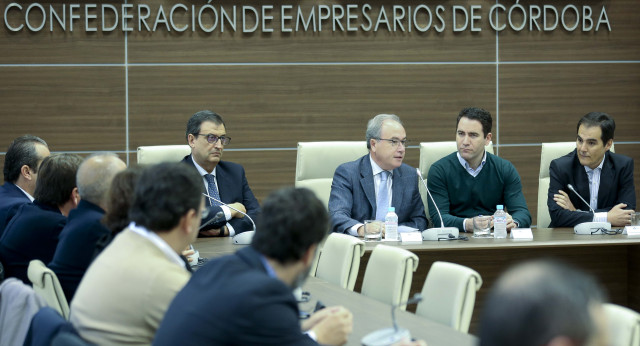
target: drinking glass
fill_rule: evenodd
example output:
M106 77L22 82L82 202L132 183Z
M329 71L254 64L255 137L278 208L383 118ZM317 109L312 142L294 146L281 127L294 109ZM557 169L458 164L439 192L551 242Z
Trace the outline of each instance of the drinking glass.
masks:
M473 218L473 238L492 238L491 231L491 224L492 216L487 216L480 215Z
M365 220L364 225L364 241L380 241L382 236L382 231L384 227L384 223L382 221L374 220Z

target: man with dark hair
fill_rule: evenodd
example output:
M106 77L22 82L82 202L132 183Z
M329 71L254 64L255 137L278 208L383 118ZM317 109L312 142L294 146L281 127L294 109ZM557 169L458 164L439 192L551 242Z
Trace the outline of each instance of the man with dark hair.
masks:
M492 117L490 113L484 109L472 107L463 109L459 114L456 121L456 139L457 151L441 159L432 165L428 173L428 187L442 215L444 226L455 227L464 232L473 232L472 217L480 215L493 215L498 205L503 205L507 214L507 230L517 227L530 227L531 217L522 190L522 185L518 172L510 162L485 151L485 146L491 142ZM429 200L429 211L432 222L438 227L441 222L433 202Z
M47 266L56 273L68 302L71 300L80 281L94 256L96 244L101 238L110 233L108 229L100 222L105 213L109 188L115 175L126 168L126 164L115 154L105 153L99 153L89 157L79 166L76 178L78 190L81 200L77 208L71 211L66 225L60 234L59 240L53 259Z
M335 171L331 188L329 207L334 232L344 233L364 237L364 221L373 219L383 221L390 207L394 207L398 218L398 225L425 230L427 223L424 207L418 189L418 177L415 169L403 163L407 142L406 132L398 116L391 114L380 114L369 120L366 132L368 154L354 161L340 165Z
M552 161L549 168L550 182L548 193L548 205L551 221L550 227L571 227L584 222L609 222L613 226L622 226L629 225L636 206L636 200L634 182L634 164L632 158L608 151L613 144L615 128L615 123L613 118L607 114L599 112L591 112L582 117L578 123L577 130L576 149L564 156ZM574 193L567 188L568 184L572 184L575 189L589 204L588 206Z
M238 164L221 160L224 147L230 143L231 138L227 136L225 124L221 116L205 109L192 115L187 124L186 135L187 142L191 148L191 154L185 157L182 162L196 168L201 177L207 193L211 197L205 199L209 212L209 218L202 220L204 226L200 234L206 236L231 236L243 232L253 230L253 226L250 220L237 210L247 213L251 218L255 219L260 210L259 204L248 184L243 167ZM224 218L219 218L219 221L212 220L220 212L224 213ZM216 199L230 205L231 208L220 203Z
M34 202L21 205L6 227L5 231L0 239L0 260L5 267L6 277L17 277L26 283L30 282L27 276L27 270L30 260L37 259L47 264L53 257L58 241L58 236L65 225L70 211L76 207L80 198L77 191L75 175L82 159L74 154L57 154L44 159L39 170L39 176L34 194Z
M560 262L545 260L538 260L516 265L503 274L491 289L485 302L480 321L480 346L538 346L542 345L569 346L606 345L606 323L603 310L604 294L599 286L592 277L574 268Z
M43 159L51 154L45 141L38 137L30 135L25 135L15 139L10 145L5 156L5 160L3 169L4 177L4 183L0 189L0 236L9 220L19 205L32 202L38 174L39 167Z
M179 254L183 249L196 239L204 207L203 188L200 178L194 170L180 163L162 163L145 169L136 185L134 200L130 210L131 224L117 236L98 256L89 267L79 285L71 304L70 321L85 340L98 345L134 344L150 344L157 328L170 302L191 276Z
M329 229L328 216L322 202L308 189L284 188L273 193L264 201L263 210L258 220L258 228L251 245L238 251L234 254L213 260L197 271L189 282L173 301L155 337L154 345L313 345L317 343L333 345L343 344L352 327L352 314L342 307L327 307L312 316L300 326L297 302L292 293L293 289L300 286L308 275L318 245L327 234Z

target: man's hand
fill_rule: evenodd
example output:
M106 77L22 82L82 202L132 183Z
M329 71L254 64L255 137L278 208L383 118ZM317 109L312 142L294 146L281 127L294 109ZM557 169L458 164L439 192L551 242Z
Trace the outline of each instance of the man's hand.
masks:
M351 333L353 325L353 318L351 312L341 306L335 306L333 307L328 307L319 311L311 316L307 324L315 324L310 329L314 331L316 335L318 344L333 345L342 345L346 343L348 335Z
M624 203L620 203L612 208L607 214L607 221L611 223L611 225L616 227L630 225L631 223L631 217L634 212L633 210L624 210L628 205Z
M237 203L232 203L228 204L229 206L239 210L245 213L246 213L246 209L244 205L242 203L236 202ZM230 208L230 210L232 218L243 218L244 216L245 215L235 210Z
M513 217L508 213L506 213L507 217L506 225L507 231L511 231L510 230L517 227L517 225L513 219Z
M561 208L572 211L576 211L576 209L573 205L567 193L561 190L558 190L559 194L554 194L554 200Z
M357 232L359 237L365 238L364 237L364 225L363 225L359 227L358 226Z
M209 237L228 236L229 234L228 230L226 226L222 226L221 228L217 229L213 229L202 231L200 231L200 235L207 237Z

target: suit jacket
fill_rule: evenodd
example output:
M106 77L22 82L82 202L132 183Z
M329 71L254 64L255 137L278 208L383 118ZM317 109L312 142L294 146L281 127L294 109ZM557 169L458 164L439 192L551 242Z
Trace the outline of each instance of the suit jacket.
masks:
M0 188L0 236L1 236L6 226L11 218L15 213L20 205L32 202L27 195L16 185L7 181Z
M118 234L102 253L92 262L81 281L70 307L70 321L83 339L97 345L149 345L171 301L189 279L190 275L183 265L179 265L171 260L151 241L127 228Z
M109 235L110 231L100 222L104 214L104 210L98 206L86 200L81 200L77 208L72 210L69 214L68 221L66 225L60 233L59 240L53 259L47 266L56 273L66 297L70 302L79 284L81 279L94 257L97 242L103 237Z
M572 227L580 223L593 221L594 216L589 207L577 196L567 188L567 184L572 184L578 193L588 202L590 198L588 176L584 168L579 161L576 150L552 161L549 168L550 180L547 203L551 219L550 227ZM634 172L634 164L632 159L626 156L609 152L605 154L604 163L602 168L598 193L598 208L595 212L608 212L611 208L620 203L627 203L627 209L636 209L636 200L633 176ZM561 208L553 199L553 195L558 193L558 189L567 192L573 205L577 210L571 211Z
M317 345L312 339L302 333L299 322L299 310L291 288L280 280L268 275L258 252L251 247L246 247L233 254L213 260L195 272L191 280L175 298L171 304L156 334L153 345Z
M332 184L329 202L329 211L332 221L334 232L345 233L354 225L370 219L375 219L376 209L376 200L373 173L368 154L356 160L340 165L335 171ZM403 163L399 168L393 169L392 196L391 206L395 207L399 225L403 225L423 230L427 224L424 206L418 190L418 177L415 169Z
M246 212L252 219L256 219L260 211L260 206L249 186L246 178L244 168L240 165L235 163L224 161L220 161L216 167L216 178L220 199L224 203L231 203L240 202L245 206ZM233 218L226 222L223 217L221 221L212 223L202 229L205 230L219 228L228 222L233 228L236 234L248 231L253 230L253 226L251 222L246 216L242 218ZM220 207L211 206L209 199L205 198L206 204L209 209L209 218L201 220L203 224L208 221L221 211ZM195 168L191 155L188 155L181 161Z
M26 283L30 283L27 274L27 270L30 260L38 259L47 264L53 257L58 241L59 234L67 222L67 218L61 214L59 208L41 203L37 201L20 206L16 213L7 226L0 240L0 260L5 268L5 277L17 277Z

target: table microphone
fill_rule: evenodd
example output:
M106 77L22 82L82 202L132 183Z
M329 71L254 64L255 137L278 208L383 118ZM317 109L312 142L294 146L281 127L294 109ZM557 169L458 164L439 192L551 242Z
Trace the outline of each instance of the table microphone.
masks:
M204 223L200 226L199 230L201 230L208 225L212 223L216 223L220 221L225 218L224 212L221 211L217 213L216 212L215 216L210 219Z
M427 193L436 209L438 215L442 225L438 228L435 227L424 230L422 233L423 240L437 240L441 236L448 237L449 233L450 234L457 238L459 235L459 229L456 227L444 227L444 223L440 212L438 207L429 190L421 174L420 170L417 167L416 170L417 174L424 186Z
M393 328L386 328L375 331L366 335L361 341L362 345L367 346L374 346L391 345L403 340L410 341L411 337L409 330L400 328L397 325L395 311L398 307L410 304L414 304L419 302L423 299L420 293L416 293L413 297L406 301L398 304L393 304L391 308L391 313Z
M586 235L602 233L602 230L609 231L611 230L611 224L607 222L584 222L579 224L574 227L574 233ZM567 184L568 189L579 197L579 199L585 203L594 214L595 216L595 210L586 201L575 189L571 184Z
M239 233L233 236L233 243L239 245L246 245L250 244L255 233L256 227L254 220L246 213L233 207L226 203L203 192L203 195L242 214L248 218L252 224L254 230L245 232Z

